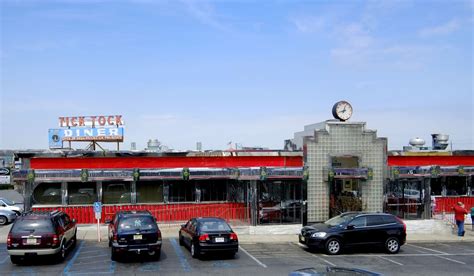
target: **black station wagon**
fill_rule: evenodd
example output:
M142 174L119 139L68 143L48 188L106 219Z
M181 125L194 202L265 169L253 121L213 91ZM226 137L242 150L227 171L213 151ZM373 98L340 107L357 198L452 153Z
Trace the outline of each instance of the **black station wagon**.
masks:
M197 258L204 253L216 252L227 253L228 255L233 257L238 251L238 239L237 235L226 222L226 221L220 218L210 217L202 217L198 218L194 218L189 220L186 224L182 225L179 231L179 244L183 246L187 246L190 250L193 258Z
M303 227L299 236L299 242L307 246L311 249L324 249L329 255L339 254L344 247L367 245L378 245L384 246L388 253L395 254L406 241L406 224L399 218L390 214L378 213L348 212L334 217L323 223L319 223Z

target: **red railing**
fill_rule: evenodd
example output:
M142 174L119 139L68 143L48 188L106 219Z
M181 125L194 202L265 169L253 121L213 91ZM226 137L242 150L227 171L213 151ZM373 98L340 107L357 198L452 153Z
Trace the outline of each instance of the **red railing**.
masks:
M438 213L449 213L453 212L452 207L456 206L457 202L461 202L464 203L466 209L470 212L470 210L474 205L474 196L448 196L444 197L442 196L440 197L436 197L436 202L435 200L436 207L435 212Z
M243 203L188 203L186 204L158 204L154 205L150 204L128 205L103 205L102 212L101 223L104 223L106 219L111 219L114 214L120 210L148 210L154 215L158 222L181 222L186 221L193 217L207 216L218 217L222 218L228 221L239 222L245 224L249 224L250 216L250 209ZM66 213L72 218L76 219L79 224L87 224L96 223L95 215L93 210L93 206L69 206L47 207L42 207L36 206L31 209L42 211L53 210L60 210Z

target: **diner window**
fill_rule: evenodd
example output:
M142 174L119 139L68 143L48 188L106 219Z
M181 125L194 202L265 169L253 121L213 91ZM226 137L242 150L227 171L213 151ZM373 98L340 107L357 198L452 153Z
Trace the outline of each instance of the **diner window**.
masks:
M119 203L123 204L131 202L131 188L130 182L121 181L123 182L102 182L103 202L105 204L115 204Z
M169 187L169 202L191 202L195 200L195 183L192 181L170 181L168 185Z
M446 178L445 176L446 194L448 196L466 195L467 193L467 177L465 176L447 176Z
M200 182L199 184L201 192L201 201L224 201L226 200L227 190L227 184L225 180L217 180L219 181L204 182Z
M33 194L33 204L58 205L62 204L62 196L61 183L41 183L34 189Z
M137 203L152 203L163 202L163 183L160 181L140 181L136 183L137 195Z
M67 189L68 191L68 205L93 204L97 199L97 186L95 182L84 182L86 183L78 182L68 183Z

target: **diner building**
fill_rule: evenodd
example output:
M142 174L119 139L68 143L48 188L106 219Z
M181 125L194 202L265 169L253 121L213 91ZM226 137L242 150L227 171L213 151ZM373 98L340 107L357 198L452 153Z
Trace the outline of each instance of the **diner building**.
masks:
M301 223L320 222L343 212L354 211L385 211L406 219L424 219L443 212L449 212L456 201L463 201L469 209L474 203L474 151L451 151L447 149L447 135L433 134L433 146L429 148L422 145L418 139L413 140L411 146L399 151L387 151L388 138L377 136L377 130L366 129L366 122L353 122L349 120L353 110L348 102L340 101L333 106L334 119L305 126L303 130L295 133L291 139L285 140L283 150L252 149L248 150L170 152L73 150L61 148L65 145L60 138L80 139L72 136L77 132L102 133L96 129L91 129L72 131L68 122L74 127L87 119L83 117L60 120L62 129L50 130L50 145L56 149L44 151L14 151L15 162L20 168L13 168L12 181L25 196L25 209L61 209L68 213L80 223L94 223L95 219L92 206L95 201L103 204L102 221L122 209L146 209L151 211L159 221L183 221L196 216L218 216L234 222L250 225L277 223ZM123 133L121 116L102 116L104 125L110 120L115 134L107 138L118 143L123 140ZM93 126L97 116L91 116ZM92 140L93 150L97 141Z

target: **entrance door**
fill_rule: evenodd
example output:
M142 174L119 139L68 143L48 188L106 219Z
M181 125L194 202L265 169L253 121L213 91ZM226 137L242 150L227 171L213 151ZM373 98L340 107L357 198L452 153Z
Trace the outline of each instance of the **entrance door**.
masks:
M360 179L346 178L343 179L336 179L331 183L330 196L331 200L330 205L330 216L332 217L340 214L345 212L356 211L362 211L362 200L360 183Z

